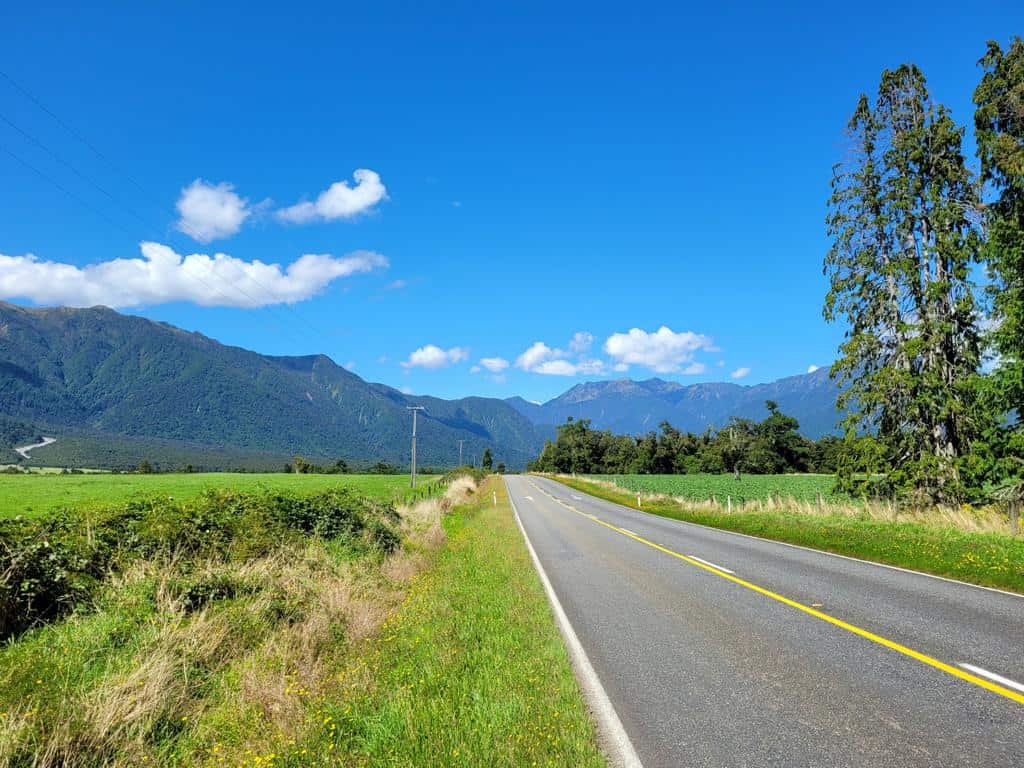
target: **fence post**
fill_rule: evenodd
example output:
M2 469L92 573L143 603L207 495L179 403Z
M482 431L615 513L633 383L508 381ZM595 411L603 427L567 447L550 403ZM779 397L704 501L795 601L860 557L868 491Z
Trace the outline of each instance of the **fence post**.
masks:
M819 491L817 492L816 493L816 500L817 506L819 510L820 511L822 507L822 495L820 491Z
M727 501L728 513L731 514L732 512L732 506L731 495L727 496Z
M641 497L641 496L640 492L637 492L637 504L638 508L642 508Z
M1010 519L1011 535L1016 536L1019 531L1019 502L1015 501L1011 501L1009 507Z
M493 503L493 504L496 508L497 504L496 491L492 491Z

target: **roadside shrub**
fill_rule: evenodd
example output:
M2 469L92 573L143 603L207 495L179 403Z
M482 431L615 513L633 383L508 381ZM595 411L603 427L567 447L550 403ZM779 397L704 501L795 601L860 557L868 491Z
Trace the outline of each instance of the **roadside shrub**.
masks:
M188 614L201 609L216 600L231 599L252 592L252 588L233 574L224 572L214 572L186 578L170 586L170 591L181 610Z
M399 546L398 514L392 505L366 498L346 487L311 496L220 491L210 491L184 503L168 498L151 498L88 514L67 510L36 520L0 520L0 640L20 633L37 624L51 621L76 608L85 608L105 578L140 559L158 559L176 563L187 573L189 562L247 562L305 535L341 541L350 546L392 552ZM240 585L211 577L183 586L179 597L185 610L197 610L210 601L235 596Z

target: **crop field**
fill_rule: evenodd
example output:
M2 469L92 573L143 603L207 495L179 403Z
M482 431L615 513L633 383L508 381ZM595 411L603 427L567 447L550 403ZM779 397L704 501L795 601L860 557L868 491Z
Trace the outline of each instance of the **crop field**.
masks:
M621 488L635 492L660 493L696 501L704 501L714 497L722 503L730 496L734 502L741 503L747 501L768 500L777 494L784 499L794 499L798 501L814 502L819 492L824 500L841 500L847 497L834 492L835 476L818 474L744 475L738 480L729 474L696 474L692 475L594 475L589 478L613 483Z
M34 517L64 507L88 509L113 505L134 499L157 496L169 496L179 500L192 498L209 489L228 489L242 491L266 490L287 492L314 493L344 486L378 498L396 499L405 495L409 487L409 477L405 475L326 475L270 473L185 473L179 474L67 474L0 475L0 518L17 516ZM420 475L418 479L420 485L426 485L437 477Z

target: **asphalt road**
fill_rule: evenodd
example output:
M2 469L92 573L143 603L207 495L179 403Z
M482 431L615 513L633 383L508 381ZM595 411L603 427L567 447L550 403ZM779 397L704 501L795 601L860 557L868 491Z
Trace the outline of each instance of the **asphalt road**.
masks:
M509 494L552 587L644 766L872 766L1024 766L1024 597L1012 595L661 518L600 500L541 477L511 476L506 479Z

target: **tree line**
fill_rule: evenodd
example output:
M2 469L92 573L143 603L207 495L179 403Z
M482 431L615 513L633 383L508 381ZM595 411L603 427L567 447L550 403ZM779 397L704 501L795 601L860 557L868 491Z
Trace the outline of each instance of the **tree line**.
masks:
M617 435L608 430L594 430L589 419L569 420L557 428L556 439L547 441L538 458L528 464L529 471L589 474L683 474L731 472L738 477L743 473L770 474L797 472L835 472L842 441L833 435L814 441L799 434L799 420L781 412L775 402L766 402L768 416L761 421L735 417L717 431L709 429L702 433L682 432L664 420L658 430L640 436Z
M1024 501L1024 85L1024 41L1016 36L1005 49L990 40L980 60L981 77L973 93L976 162L969 161L962 148L966 129L929 93L924 75L914 63L883 71L875 96L860 95L848 124L849 147L845 158L834 166L826 225L831 244L823 264L829 287L822 312L828 321L843 321L847 330L830 373L840 386L841 437L810 441L798 436L796 422L769 403L769 416L759 424L736 418L719 431L685 435L663 422L661 432L633 437L592 430L588 421L567 422L530 468L549 471L641 473L835 471L840 489L858 495L909 497L920 503L956 504L970 499L999 500L1013 506Z
M862 94L849 121L850 153L834 169L827 227L832 244L823 265L830 284L823 311L827 321L843 320L848 329L831 372L843 389L839 401L845 438L837 466L840 484L853 492L880 481L892 495L911 495L932 503L955 503L985 494L1019 499L1023 492L1024 438L1020 419L1024 411L1024 42L1016 37L1006 50L991 41L979 63L983 73L973 95L977 166L967 162L962 145L965 132L947 107L931 99L922 70L910 63L883 72L874 99Z

